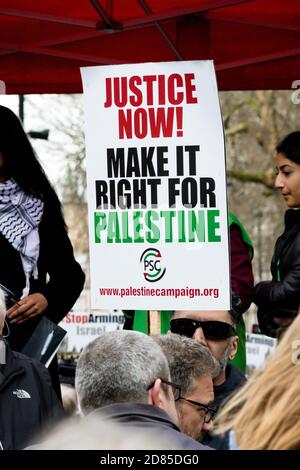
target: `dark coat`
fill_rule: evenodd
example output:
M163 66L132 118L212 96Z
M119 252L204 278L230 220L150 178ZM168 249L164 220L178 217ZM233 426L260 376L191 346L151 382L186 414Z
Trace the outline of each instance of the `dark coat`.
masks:
M48 307L43 314L56 323L62 320L72 307L82 291L85 277L81 268L74 258L72 246L65 229L62 224L58 224L55 211L49 210L45 204L43 216L39 227L40 245L40 252L38 262L38 280L31 278L30 283L30 293L38 292L44 295L48 302ZM0 282L14 293L18 300L26 283L20 255L5 238L0 232ZM20 351L31 335L40 318L38 316L19 325L10 325L9 343L14 350ZM8 299L8 307L14 303Z
M138 432L139 428L145 434L149 432L150 437L153 436L158 438L164 440L176 449L181 450L213 450L197 442L188 436L182 433L176 425L163 410L155 406L147 404L126 402L127 403L118 403L102 407L92 412L109 418L109 419Z
M246 378L244 374L236 367L232 364L228 363L226 367L226 379L224 383L219 385L214 386L214 404L219 408L224 402L226 400L235 392L246 382Z
M237 296L239 302L235 305L233 305L240 314L244 313L251 305L253 294L254 281L252 269L252 258L249 253L250 249L249 245L246 244L242 237L241 229L234 223L230 227L230 264L231 286L232 291L235 296L232 300L234 304Z
M273 319L275 317L293 316L297 314L300 303L300 210L289 209L285 215L285 229L283 233L277 240L271 264L272 281L264 281L257 284L255 288L254 300L258 307L258 315L260 327L263 333L273 336L276 329Z
M6 364L0 366L0 443L4 450L21 449L28 445L35 434L39 434L39 439L41 439L40 433L52 425L59 419L64 416L63 409L52 387L51 379L47 370L42 364L10 349L7 344L6 351Z

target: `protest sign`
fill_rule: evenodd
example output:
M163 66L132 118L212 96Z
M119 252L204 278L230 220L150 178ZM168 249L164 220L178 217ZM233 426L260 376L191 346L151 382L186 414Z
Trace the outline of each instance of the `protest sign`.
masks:
M247 364L248 372L251 372L251 370L261 367L264 363L271 352L275 350L277 343L277 339L273 338L260 334L246 333L246 344Z
M91 312L73 311L68 313L60 323L60 326L68 333L60 348L60 353L72 353L76 355L79 354L84 347L104 332L113 331L123 328L124 318L122 311L103 311Z
M90 243L91 289L91 303L93 308L153 309L192 309L221 310L230 308L230 301L224 137L213 62L209 61L134 64L104 67L90 67L81 69L84 90Z

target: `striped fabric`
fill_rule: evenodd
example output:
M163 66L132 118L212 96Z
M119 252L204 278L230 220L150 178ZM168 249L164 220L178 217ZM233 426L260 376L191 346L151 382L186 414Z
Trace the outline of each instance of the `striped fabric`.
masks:
M38 227L42 217L44 204L41 200L36 197L25 194L12 178L0 184L0 232L8 241L20 254L26 280L26 284L23 290L22 298L29 294L29 279L32 274L37 278L37 262L39 255L39 238Z

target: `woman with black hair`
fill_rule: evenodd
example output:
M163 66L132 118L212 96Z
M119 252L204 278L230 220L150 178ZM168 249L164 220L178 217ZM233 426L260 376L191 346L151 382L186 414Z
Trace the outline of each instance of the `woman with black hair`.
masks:
M260 328L263 334L275 337L280 335L285 328L292 322L298 312L300 300L300 180L300 130L290 134L283 139L276 148L277 154L275 187L280 191L288 208L285 214L285 228L283 234L277 239L271 265L272 281L265 281L258 283L255 287L254 300L258 307L258 319Z
M84 274L79 264L75 261L72 246L68 236L60 202L37 158L19 120L13 112L6 107L0 106L0 283L12 292L11 296L8 295L7 302L9 308L7 317L10 331L8 340L13 350L20 351L31 336L43 314L56 323L62 320L80 295L84 282Z

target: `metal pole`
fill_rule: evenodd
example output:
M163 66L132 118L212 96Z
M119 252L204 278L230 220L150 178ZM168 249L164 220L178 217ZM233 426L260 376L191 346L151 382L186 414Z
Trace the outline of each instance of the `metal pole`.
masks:
M257 214L258 230L258 267L259 281L262 281L262 232L261 228L262 220L262 212L259 211Z
M43 129L45 130L37 131L31 131L27 132L27 135L32 138L37 139L48 140L49 134L49 129ZM19 118L23 126L24 126L24 116L25 100L25 96L23 95L19 95Z
M24 95L19 95L19 118L22 123L23 125L24 123L24 105L25 99Z

